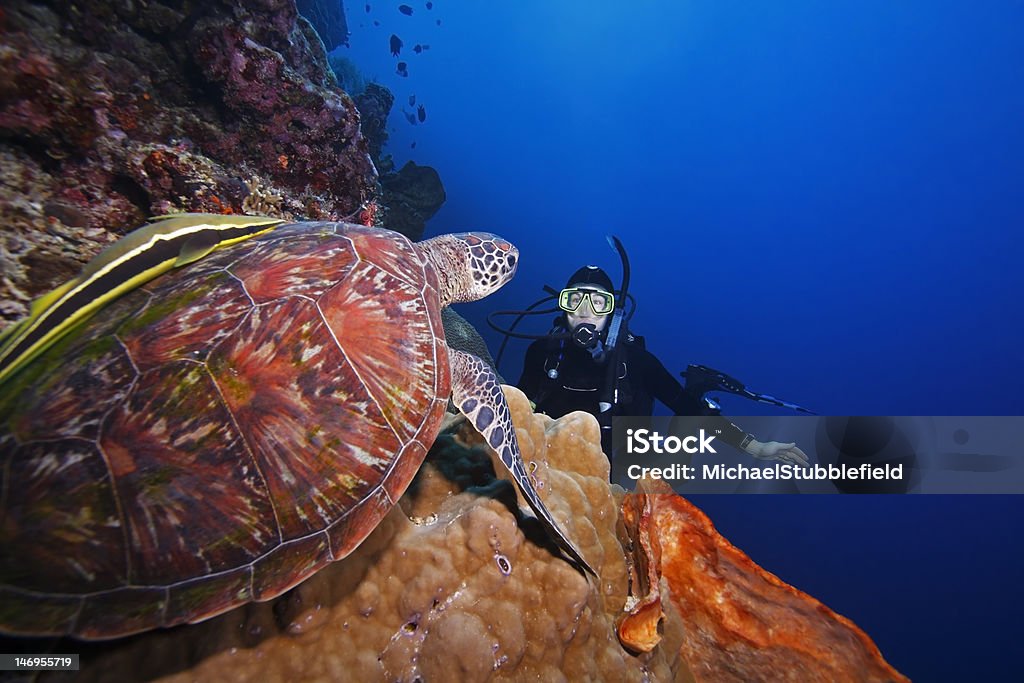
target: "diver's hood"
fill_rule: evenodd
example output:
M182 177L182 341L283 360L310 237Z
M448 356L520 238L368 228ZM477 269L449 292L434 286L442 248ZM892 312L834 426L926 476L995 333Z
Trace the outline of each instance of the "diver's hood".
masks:
M577 270L567 281L565 288L582 285L595 285L602 288L608 292L616 292L610 276L602 269L594 265L586 265Z

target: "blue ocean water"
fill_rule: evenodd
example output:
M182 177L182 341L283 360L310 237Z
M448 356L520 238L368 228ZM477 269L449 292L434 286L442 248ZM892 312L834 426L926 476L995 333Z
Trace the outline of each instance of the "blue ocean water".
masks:
M620 265L603 237L612 233L623 239L632 260L631 290L640 304L631 326L671 371L698 362L728 371L752 387L833 415L1024 415L1024 325L1019 303L1024 292L1024 40L1024 3L1008 0L973 3L933 0L834 2L549 2L483 3L440 0L405 17L393 3L348 6L352 45L339 51L396 94L388 150L399 166L409 159L438 168L449 197L427 232L486 229L515 241L522 253L517 279L489 300L460 308L496 349L502 337L486 330L485 317L492 310L525 307L584 263L597 263L618 279ZM696 500L729 539L770 570L861 625L895 667L919 681L1008 680L1016 670L1018 616L1024 609L1023 499L1019 497L942 496L866 497L706 496ZM512 382L519 376L525 342L513 342L500 368ZM735 399L725 401L726 412L739 415L771 410ZM412 126L401 113L413 94L427 120ZM387 49L391 33L405 42L399 59ZM532 332L545 332L551 319L533 320ZM397 61L407 62L408 77L396 74Z

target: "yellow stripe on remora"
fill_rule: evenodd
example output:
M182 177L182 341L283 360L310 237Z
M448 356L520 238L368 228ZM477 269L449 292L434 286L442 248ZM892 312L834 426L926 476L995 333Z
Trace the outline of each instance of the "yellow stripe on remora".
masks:
M79 276L33 302L29 316L0 335L0 385L72 329L108 303L173 268L192 263L213 251L268 232L285 221L270 217L206 214L177 214L159 219L129 234L103 251L87 264Z

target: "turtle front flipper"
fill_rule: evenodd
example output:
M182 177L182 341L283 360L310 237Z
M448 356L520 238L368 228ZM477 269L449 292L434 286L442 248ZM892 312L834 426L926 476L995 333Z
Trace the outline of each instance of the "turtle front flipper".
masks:
M529 478L523 463L509 409L494 371L480 359L471 354L449 348L452 386L452 398L455 404L481 434L511 473L522 494L558 546L577 564L592 575L598 575L564 534L540 498Z

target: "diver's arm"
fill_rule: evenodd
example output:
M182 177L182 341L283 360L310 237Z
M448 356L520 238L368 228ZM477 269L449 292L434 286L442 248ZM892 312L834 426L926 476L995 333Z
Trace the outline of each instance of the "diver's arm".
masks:
M654 355L644 349L638 355L637 360L651 394L670 409L674 415L696 417L699 421L700 426L707 430L716 432L717 438L735 448L743 450L741 444L748 435L740 428L720 415L701 415L698 401L688 394L683 386L664 366Z
M749 436L752 440L752 435L747 434L744 430L721 415L707 415L698 417L701 426L706 430L714 431L719 439L729 445L739 450L745 450L744 443Z
M790 464L809 465L805 453L793 443L769 442L761 442L721 415L702 415L697 416L701 427L709 431L714 431L721 441L758 459L777 460ZM690 396L682 385L668 372L657 358L644 350L643 370L653 395L672 410L675 415L684 416L692 416L700 411L700 406L695 402L701 398Z
M722 430L718 437L724 442L756 458L766 460L777 460L785 463L806 466L810 463L803 451L793 443L783 443L774 441L766 442L760 442L753 435L748 433L721 415L713 415L699 418L703 428L716 431Z

